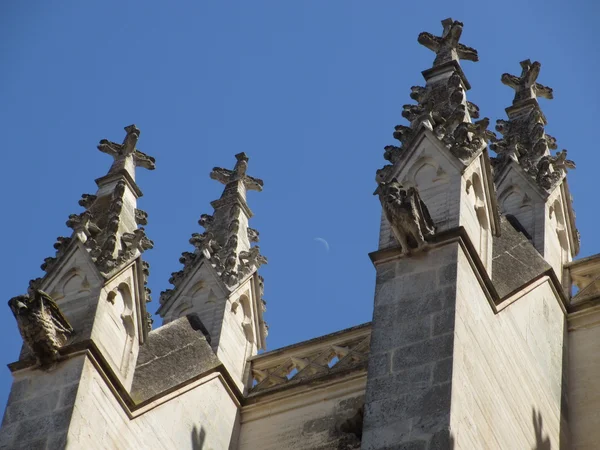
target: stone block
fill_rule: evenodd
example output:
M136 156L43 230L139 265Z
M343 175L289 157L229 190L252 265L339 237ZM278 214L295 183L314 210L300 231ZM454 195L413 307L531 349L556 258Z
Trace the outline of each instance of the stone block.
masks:
M369 378L375 378L387 375L391 373L391 362L390 353L386 352L385 353L373 354L369 355L368 368Z
M452 377L453 357L451 357L444 360L436 362L433 369L433 384L442 383L451 381Z
M59 408L66 407L74 405L78 390L79 386L79 383L75 384L68 386L62 388L60 395L60 400L58 406Z
M402 347L411 343L418 342L429 338L431 334L431 321L429 316L414 317L410 320L403 320L400 318L395 318L392 313L381 319L388 323L383 324L375 322L372 333L371 344L375 349L390 349L398 347Z
M392 357L392 368L393 372L404 370L408 368L425 364L448 358L452 356L454 337L454 333L449 333L444 335L439 336L394 350Z
M455 308L448 308L435 314L433 317L432 336L435 336L451 332L454 330L455 313Z
M397 448L398 443L407 439L410 433L411 427L411 420L406 420L404 421L399 421L388 424L379 423L376 428L367 429L363 429L362 446L362 450L379 450Z
M5 415L4 423L8 424L24 420L38 416L48 414L57 407L60 391L55 390L45 394L22 401L13 402L7 407Z
M16 401L21 401L25 399L29 396L29 390L31 385L31 381L28 377L20 380L16 380L12 385L8 400L8 405Z
M56 433L48 437L48 441L47 448L49 450L61 450L65 448L67 444L67 440L68 432L63 432L61 433Z
M453 263L442 267L438 269L436 274L437 278L437 282L438 286L456 285L457 280L457 263Z
M449 450L453 448L452 438L448 429L445 428L436 432L431 439L429 446L429 450Z
M368 393L368 401L375 401L410 393L416 390L425 388L431 384L432 370L431 365L425 365L416 367L385 377L378 378L370 381Z

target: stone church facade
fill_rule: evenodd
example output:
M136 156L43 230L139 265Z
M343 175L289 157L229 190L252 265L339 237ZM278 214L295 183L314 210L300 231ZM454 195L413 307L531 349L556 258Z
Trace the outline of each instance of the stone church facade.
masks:
M459 61L478 61L477 51L459 42L463 24L446 18L440 36L421 32L417 41L436 54L432 67L422 72L425 86L411 87L413 103L402 108L407 124L395 126L396 145L385 146L386 165L376 173L376 191L382 207L379 247L370 254L376 274L373 320L368 323L262 354L268 330L259 267L267 261L258 248L259 232L251 227L248 191L262 191L263 181L248 175L248 155L238 153L233 169L214 168L209 176L225 186L221 197L210 204L214 211L199 218L205 232L193 234L180 260L184 267L170 278L173 288L160 294L161 327L153 329L147 309L149 267L142 254L153 246L144 231L147 215L135 205L141 191L135 180L136 167L154 169L154 159L135 148L141 132L133 125L126 128L123 144L102 140L97 148L115 159L106 176L97 179L97 194L81 196L82 213L69 216L70 237L57 238L56 255L43 261L44 277L31 281L27 293L8 302L25 342L19 360L9 365L14 379L0 432L0 449L366 449L594 449L600 447L600 392L596 387L600 369L600 353L594 350L600 340L600 255L574 261L580 245L566 174L575 165L544 130L547 122L538 98L552 99L552 89L537 82L541 64L525 60L518 75L503 74L500 81L515 91L514 100L493 130L465 94L471 88Z

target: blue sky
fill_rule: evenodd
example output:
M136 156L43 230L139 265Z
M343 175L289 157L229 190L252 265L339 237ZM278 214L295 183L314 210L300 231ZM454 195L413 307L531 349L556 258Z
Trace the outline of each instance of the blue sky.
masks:
M144 255L151 265L150 286L154 293L153 312L172 272L180 269L179 253L192 250L187 239L201 228L196 224L200 214L213 212L208 202L219 197L222 186L207 176L213 166L233 167L234 154L244 150L250 157L249 175L265 179L265 191L249 193L249 203L256 216L250 222L261 234L260 246L270 265L263 267L270 333L267 344L272 349L371 320L375 274L367 254L376 249L381 208L373 195L375 170L383 165L383 146L393 143L393 126L404 122L400 114L413 85L422 84L421 71L430 67L434 55L415 41L422 30L440 35L442 18L450 17L465 22L462 42L479 50L480 62L462 64L473 89L466 94L492 122L503 117L514 92L499 82L502 72L520 73L519 61L529 58L543 63L539 82L554 88L554 101L540 100L549 122L547 130L579 165L569 176L582 238L581 257L600 251L596 179L600 155L594 145L600 102L597 20L599 6L590 1L447 2L353 1L265 1L243 2L191 1L159 2L155 1L39 2L4 1L0 5L0 63L3 68L0 86L0 119L3 130L3 206L0 298L6 300L25 291L29 279L42 275L39 267L45 257L53 256L55 237L70 234L65 224L69 214L81 211L77 203L82 193L95 193L94 179L107 173L112 158L95 150L99 139L122 140L125 126L135 122L142 132L138 148L157 159L157 171L138 170L138 183L145 194L138 205L149 213L147 231L156 247ZM21 341L12 315L7 306L0 314L1 364L16 360ZM0 369L0 405L6 403L11 377L8 369ZM316 238L328 240L330 252Z

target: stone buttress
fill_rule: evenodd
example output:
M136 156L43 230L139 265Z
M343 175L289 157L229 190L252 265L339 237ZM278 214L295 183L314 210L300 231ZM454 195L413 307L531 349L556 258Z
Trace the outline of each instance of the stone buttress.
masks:
M85 211L70 216L66 225L74 230L70 237L59 237L55 245L56 255L45 259L42 268L46 273L43 277L31 281L29 287L30 299L38 298L37 292L47 292L51 298L45 305L55 303L73 329L65 345L59 349L60 355L53 368L36 367L32 346L24 346L18 362L12 365L14 381L0 434L0 442L12 448L17 442L27 448L33 448L46 442L49 448L63 448L73 417L77 394L81 386L83 373L90 360L82 356L89 349L104 360L112 374L125 389L131 388L136 361L140 346L145 340L151 327L151 319L146 310L149 294L146 284L149 267L141 258L142 253L153 246L140 225L146 224L146 213L137 208L137 200L142 194L135 181L135 167L154 169L154 159L139 151L136 147L140 132L134 124L125 128L126 136L122 144L101 140L98 150L113 156L114 161L107 175L96 180L98 189L95 195L84 194L79 202ZM19 322L19 316L17 321L24 337L28 328L38 327L30 318ZM37 346L48 337L38 336Z
M410 124L396 126L394 136L401 145L385 147L384 158L391 163L376 172L377 190L383 211L378 251L371 254L377 273L362 441L362 449L406 448L423 449L453 448L531 448L542 431L548 434L554 446L560 440L563 399L562 369L565 309L559 278L525 236L499 215L487 142L497 143L497 136L488 129L489 119L479 119L479 108L465 98L469 86L459 60L478 61L477 51L458 42L464 25L446 18L441 37L421 32L417 41L437 54L432 67L424 71L425 85L411 88L411 96L418 104L404 105L402 114Z

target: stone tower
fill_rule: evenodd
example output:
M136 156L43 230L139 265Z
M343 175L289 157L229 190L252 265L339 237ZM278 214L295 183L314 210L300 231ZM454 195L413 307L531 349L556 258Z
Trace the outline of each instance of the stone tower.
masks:
M422 32L417 41L437 54L431 68L424 71L425 86L411 87L411 96L418 104L404 106L403 116L411 123L397 126L394 136L402 145L386 147L384 157L391 163L376 173L383 212L379 250L371 254L377 275L362 441L364 449L403 448L556 448L567 445L567 393L564 369L566 365L567 302L561 281L563 268L579 248L564 171L574 165L565 159L566 151L550 156L556 141L544 132L545 119L535 95L551 97L551 89L535 83L541 64L524 61L522 77L502 75L502 82L516 89L515 101L507 111L510 120L499 120L496 129L504 135L500 140L488 129L489 119L479 119L479 108L465 98L470 86L459 61L478 61L477 51L460 43L463 24L446 18L441 37ZM499 156L489 158L488 141Z
M436 54L431 68L423 71L424 85L410 88L415 103L402 107L406 124L396 126L393 136L400 143L384 147L387 165L377 171L375 193L382 206L379 246L370 256L376 271L373 321L264 353L268 328L264 319L263 280L257 269L267 262L257 245L259 232L249 226L248 190L262 191L263 181L248 175L248 156L238 153L233 170L215 167L209 175L225 186L221 197L211 203L215 212L199 217L204 232L191 235L192 251L182 253L183 268L171 276L172 288L161 293L159 311L164 323L154 330L146 310L148 266L140 256L154 245L143 233L148 215L137 208L136 166L154 170L154 159L135 148L141 131L129 125L122 145L103 140L97 148L115 158L107 175L97 180L98 193L81 197L80 204L86 211L68 217L72 235L57 239L57 256L44 260L45 277L31 281L28 292L8 302L25 342L18 361L9 365L14 381L0 432L0 448L55 449L345 449L591 449L597 448L600 438L596 380L600 374L600 254L573 262L580 246L566 175L574 166L548 133L538 98L552 99L552 89L537 83L541 63L523 60L521 76L501 75L501 82L515 90L514 100L496 126L501 138L488 129L490 122L467 97L470 86L460 61L478 61L477 51L459 42L464 24L446 18L440 37L422 32L417 41Z

